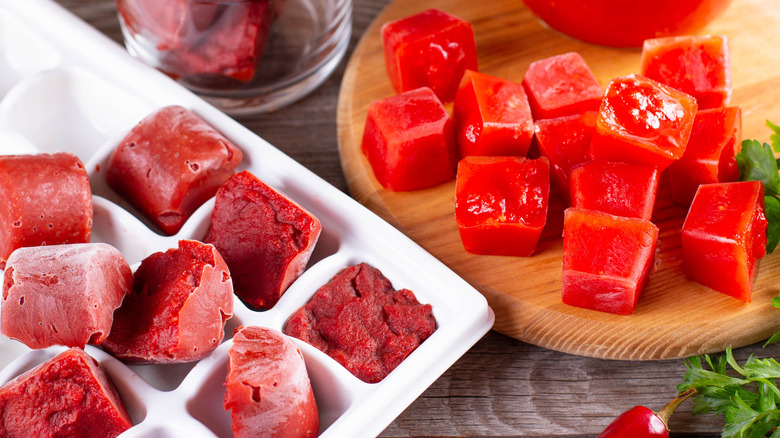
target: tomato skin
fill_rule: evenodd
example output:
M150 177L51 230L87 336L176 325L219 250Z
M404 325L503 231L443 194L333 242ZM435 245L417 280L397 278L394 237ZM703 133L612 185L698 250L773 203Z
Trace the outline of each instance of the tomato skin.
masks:
M556 30L575 38L592 43L616 47L640 47L645 39L674 35L688 34L697 32L726 9L732 0L586 0L523 0L526 5L537 17Z
M620 415L602 432L596 438L668 438L669 435L666 424L649 408L642 406L637 406Z

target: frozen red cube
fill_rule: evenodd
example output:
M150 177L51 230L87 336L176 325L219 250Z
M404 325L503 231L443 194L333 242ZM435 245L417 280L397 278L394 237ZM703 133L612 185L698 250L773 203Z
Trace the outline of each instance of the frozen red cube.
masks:
M81 349L71 348L19 376L0 387L0 436L11 438L22 437L50 438L61 437L78 438L115 437L132 427L132 421L114 385L105 371L95 360Z
M438 9L429 9L422 12L384 24L381 31L387 72L394 89L399 93L423 87L430 87L442 102L452 102L461 79L466 70L478 70L476 44L472 27L468 21Z
M271 438L306 437L316 437L319 431L320 418L318 409L302 354L293 341L276 330L254 326L236 328L229 351L228 373L225 383L227 388L224 401L225 409L231 412L233 437L267 437Z
M410 191L433 187L454 178L459 156L451 120L447 111L430 88L420 88L373 102L369 107L362 140L362 151L367 156L377 180L386 189L393 191Z
M136 208L165 234L170 235L177 233L192 213L215 194L219 188L232 174L243 158L241 150L205 121L192 111L179 106L166 106L142 119L111 153L106 171L106 179L110 187Z
M111 329L114 311L132 288L132 273L127 261L114 247L104 243L85 243L21 248L15 251L9 258L4 274L2 309L0 313L0 329L4 335L20 341L31 348L38 349L56 345L82 348L87 344L101 344L107 337Z
M179 363L196 361L209 355L223 341L225 321L233 315L233 288L228 267L214 246L191 240L178 241L178 247L152 254L143 260L134 274L133 290L115 313L111 332L103 344L103 348L117 358L128 363Z
M230 178L217 193L210 226L203 242L214 244L230 269L235 294L251 309L266 310L274 306L293 281L297 279L304 270L321 232L321 225L318 219L291 199L266 184L248 171L243 171Z
M213 2L194 2L190 0L171 0L162 2L157 0L117 0L117 8L129 30L138 38L148 40L157 50L164 51L190 47L196 43L214 19L218 4Z
M18 248L25 247L90 242L93 216L92 195L87 173L80 159L71 153L43 153L30 155L12 155L0 156L0 197L4 206L0 211L0 269L4 266L11 253Z
M534 120L560 117L598 110L603 94L603 89L581 55L575 52L569 52L536 61L530 64L524 76L522 83L527 93Z
M599 211L619 216L632 217L647 220L651 220L659 183L659 173L656 167L639 164L618 162L590 161L572 169L570 177L570 206Z

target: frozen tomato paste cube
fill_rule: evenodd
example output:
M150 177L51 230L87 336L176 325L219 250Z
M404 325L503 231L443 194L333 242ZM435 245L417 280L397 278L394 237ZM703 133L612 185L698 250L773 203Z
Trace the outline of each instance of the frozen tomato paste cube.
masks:
M12 155L0 156L0 198L2 202L0 209L0 268L4 267L8 257L17 248L34 246L89 242L91 237L93 213L91 190L87 173L82 163L75 155L68 153L42 154L29 155Z
M466 251L477 254L528 256L533 253L546 223L549 197L549 163L546 158L532 159L521 157L466 157L459 163L457 177L455 201L455 216L461 239Z
M678 204L689 206L700 184L737 181L739 177L739 171L736 160L736 155L741 145L741 111L739 107L728 107L697 111L690 137L685 152L679 160L671 164L667 170L670 182L672 199Z
M697 107L696 99L675 89L639 75L630 75L610 81L600 107L591 147L591 158L600 160L632 162L657 166L661 172L683 154L688 141Z
M146 117L123 139L110 156L106 176L109 186L134 206L167 235L175 234L194 211L217 192L219 188L232 174L243 158L241 151L226 138L193 112L179 106L167 106Z
M450 118L444 107L429 88L421 88L373 102L369 107L362 142L362 150L369 160L376 178L384 188L394 191L410 191L432 187L452 179L455 175L459 155Z
M596 111L588 111L581 114L556 118L538 120L535 124L535 142L541 156L546 157L550 163L551 182L554 189L562 195L563 199L568 199L570 170L575 166L590 161L590 145L592 136L595 129Z
M36 349L57 345L82 348L87 344L101 344L111 331L114 311L132 288L132 273L127 261L116 249L106 243L85 243L23 248L17 249L9 258L4 275L2 309L0 313L0 329L4 335L20 341L31 348Z
M764 210L764 189L762 183L757 181L706 184L700 185L691 205L682 228L682 245L684 268L687 277L717 291L746 302L751 302L752 284L757 274L759 261L765 255L767 236L767 221Z
M728 106L732 92L730 57L727 36L690 36L667 37L645 40L643 46L640 74L691 95L696 99L700 110Z
M424 87L430 87L443 102L452 102L457 89L465 70L478 70L475 38L471 24L467 21L438 9L430 9L414 15L384 24L382 34L386 69L393 86L398 93Z
M263 437L276 438L299 437L316 437L319 431L320 417L302 354L293 341L276 330L254 326L236 328L229 351L228 374L225 382L226 390L224 402L225 409L231 411L233 437Z
M473 71L467 70L456 95L453 112L456 136L461 156L526 156L530 145L534 127L530 109L525 92L520 84Z
M436 330L436 324L430 304L420 304L412 291L407 289L395 290L389 280L377 269L365 263L361 263L343 269L316 292L311 301L294 313L285 324L284 333L307 342L327 354L341 364L362 381L372 383L380 382Z
M247 171L243 171L230 178L218 192L210 224L204 242L213 244L227 263L233 281L234 293L250 308L264 310L273 307L292 282L303 272L321 232L321 225L318 219L292 200L269 186Z
M562 260L562 299L565 304L604 312L625 315L633 312L653 265L655 250L659 229L651 222L643 219L622 217L596 211L578 208L568 208L564 214L563 255Z
M619 216L632 217L647 220L651 220L659 183L659 173L655 167L640 164L617 162L590 161L572 169L570 177L570 206L599 211Z
M179 363L195 361L204 358L216 348L224 338L224 322L233 315L233 289L228 267L214 247L197 241L184 240L177 243L179 247L152 254L143 260L134 274L133 289L115 313L111 332L103 344L104 349L122 361L130 363Z
M95 360L81 349L71 348L13 379L0 388L0 436L12 438L19 437L53 438L58 437L80 438L115 437L132 427L131 419L114 385L105 371Z
M522 83L527 93L534 119L541 119L559 117L598 110L603 94L602 88L581 55L575 52L570 52L544 59L531 63L523 79Z
M214 2L196 2L189 0L171 0L162 2L157 0L117 0L117 10L122 16L130 32L154 44L156 49L163 51L190 47L197 42L214 19L218 4Z

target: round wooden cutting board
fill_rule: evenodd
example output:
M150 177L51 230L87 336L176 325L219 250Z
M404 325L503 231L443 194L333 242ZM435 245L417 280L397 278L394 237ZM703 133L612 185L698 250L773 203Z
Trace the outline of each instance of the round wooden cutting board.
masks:
M746 304L685 279L681 263L680 231L686 210L669 204L660 193L653 220L661 229L655 266L634 314L619 316L567 306L561 302L561 214L553 214L535 255L528 257L476 256L464 251L454 219L454 181L427 190L396 193L381 188L360 149L367 108L372 101L395 94L385 71L380 29L383 24L430 8L441 8L473 23L481 72L520 83L530 62L570 51L580 52L604 87L611 78L639 71L640 50L615 49L585 44L543 27L520 0L395 0L380 14L364 34L347 67L339 97L338 131L341 162L352 196L404 232L482 292L497 315L494 329L517 339L562 352L604 358L628 360L666 359L719 351L764 340L780 329L780 311L769 303L780 291L780 254L762 258L751 304ZM733 94L731 104L743 109L743 137L767 141L771 132L764 124L767 119L780 123L780 3L775 0L735 0L728 10L703 32L729 36L732 66Z

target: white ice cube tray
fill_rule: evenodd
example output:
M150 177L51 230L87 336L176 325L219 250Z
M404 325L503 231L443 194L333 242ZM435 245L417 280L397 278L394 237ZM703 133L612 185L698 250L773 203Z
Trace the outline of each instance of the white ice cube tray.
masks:
M123 48L50 0L2 1L0 10L0 154L71 151L86 164L93 192L94 220L92 240L110 243L122 252L134 268L149 254L177 246L178 239L202 239L209 223L213 199L197 210L176 236L160 236L140 214L110 190L105 182L106 159L122 137L142 118L165 105L179 104L196 112L241 148L245 158L238 170L248 170L302 205L322 222L322 232L306 271L288 290L273 309L263 312L250 311L236 298L234 314L226 326L227 338L238 325L258 325L281 330L288 317L311 298L314 292L342 268L364 261L380 269L396 287L413 290L420 302L431 304L438 329L381 383L365 384L322 352L296 339L303 354L321 415L320 437L365 437L377 435L418 396L491 328L495 316L481 294L393 227L224 114L157 71L130 57ZM98 348L89 346L85 350L100 362L112 378L135 424L123 437L230 437L230 414L223 409L228 349L232 341L228 338L208 357L195 364L126 366ZM33 351L1 335L0 346L0 384L56 355L63 347Z

